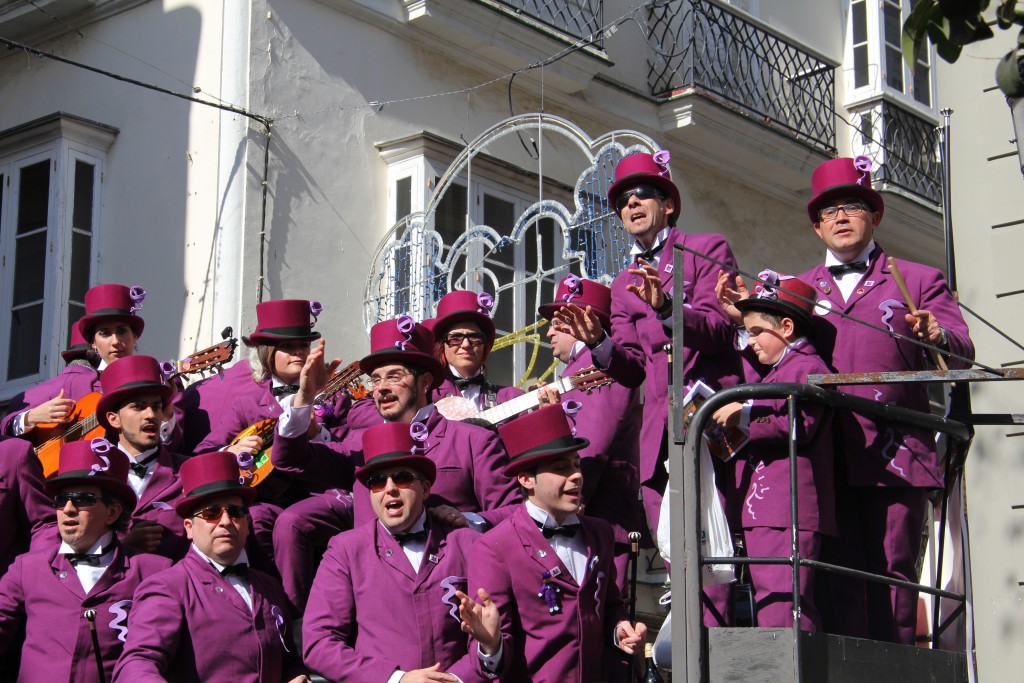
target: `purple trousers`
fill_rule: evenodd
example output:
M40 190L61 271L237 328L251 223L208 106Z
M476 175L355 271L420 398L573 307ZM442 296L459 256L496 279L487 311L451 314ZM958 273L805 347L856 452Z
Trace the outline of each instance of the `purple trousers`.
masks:
M752 565L748 567L755 594L757 621L758 627L793 627L793 592L792 567L787 565ZM790 528L753 527L744 530L744 539L748 557L790 557L792 548ZM800 629L810 631L822 631L822 621L814 599L814 569L801 568L799 585L801 614ZM819 560L822 536L814 531L798 531L798 546L801 559Z
M918 567L928 503L928 489L903 487L838 487L836 508L839 536L825 539L822 555L825 561L915 583L919 581ZM826 629L837 634L912 645L916 642L918 591L832 575L827 578L827 598L832 610L824 610Z
M303 614L312 584L323 555L331 538L340 532L350 530L353 525L353 506L351 493L340 489L331 489L326 492L315 494L288 507L279 516L273 530L274 556L286 595L296 616Z

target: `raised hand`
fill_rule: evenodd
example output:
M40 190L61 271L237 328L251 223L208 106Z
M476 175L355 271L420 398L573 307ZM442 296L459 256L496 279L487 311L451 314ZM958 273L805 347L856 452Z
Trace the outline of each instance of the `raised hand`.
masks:
M501 642L500 617L498 610L485 589L479 587L477 594L480 602L475 601L461 591L456 591L456 596L459 600L459 613L462 630L472 636L480 645L482 652L486 655L493 655L497 653Z

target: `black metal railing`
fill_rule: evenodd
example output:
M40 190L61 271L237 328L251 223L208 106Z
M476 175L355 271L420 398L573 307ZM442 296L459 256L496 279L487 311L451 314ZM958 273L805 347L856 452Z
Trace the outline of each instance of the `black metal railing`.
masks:
M896 186L937 205L941 203L942 173L938 150L938 134L935 124L891 102L882 101L882 139L885 149L885 162L874 175L875 179Z
M603 0L502 0L499 4L505 5L516 14L522 14L575 38L582 39L593 36L592 45L601 49L604 36L598 33L603 25Z
M671 0L648 8L649 41L653 50L648 62L648 83L652 96L666 98L690 92L703 94L752 116L770 127L783 129L787 134L828 154L835 154L834 66L778 35L725 8L704 0Z

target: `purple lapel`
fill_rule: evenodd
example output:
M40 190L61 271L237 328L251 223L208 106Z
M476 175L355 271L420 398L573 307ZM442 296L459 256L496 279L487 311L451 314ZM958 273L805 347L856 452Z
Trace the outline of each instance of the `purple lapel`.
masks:
M416 582L417 578L411 563L400 545L393 536L382 528L378 520L374 527L375 542L378 556L382 562L394 569L411 582ZM425 556L424 563L427 561ZM428 542L428 550L430 545Z
M526 554L533 560L537 569L537 582L538 590L543 582L543 573L549 571L558 573L553 577L554 581L576 589L578 585L570 572L553 548L548 540L543 536L536 523L526 510L524 504L514 517L516 528Z
M59 550L60 546L58 545L54 552L54 556L51 560L51 566L60 584L75 596L80 602L85 600L86 594L77 574L76 570Z
M674 277L673 276L675 265L675 253L674 246L677 242L681 244L685 242L685 234L681 231L677 229L671 229L667 237L662 251L658 270L664 291L672 294ZM681 251L679 258L684 259L687 254Z
M215 592L224 596L228 603L251 619L256 612L256 603L254 599L252 613L234 587L227 580L223 578L212 564L202 557L190 546L187 552L185 561L191 563L190 574L200 583L207 587L208 592ZM250 578L250 596L256 592L252 590L253 582Z
M170 488L174 486L180 481L173 467L173 460L169 452L161 445L152 474L144 489L134 513L136 515L146 507L152 505L156 501Z

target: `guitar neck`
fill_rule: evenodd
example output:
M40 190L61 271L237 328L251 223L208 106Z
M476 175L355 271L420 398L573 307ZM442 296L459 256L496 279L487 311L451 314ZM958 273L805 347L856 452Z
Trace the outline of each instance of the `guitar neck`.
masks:
M473 417L494 424L504 421L538 406L540 389L538 389L504 402L496 406L480 412ZM555 386L561 392L565 392L574 388L572 377L567 377L554 382L549 386Z

